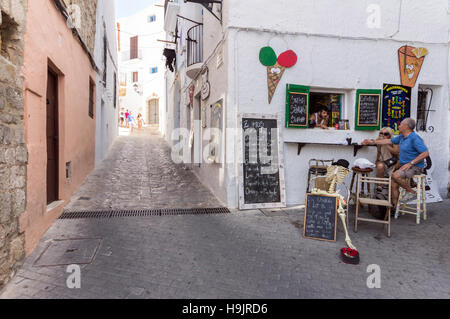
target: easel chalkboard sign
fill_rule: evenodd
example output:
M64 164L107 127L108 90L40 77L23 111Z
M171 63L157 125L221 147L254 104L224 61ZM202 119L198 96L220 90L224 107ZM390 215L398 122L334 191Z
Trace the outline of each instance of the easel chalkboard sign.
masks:
M381 105L382 99L381 90L357 90L356 101L356 119L355 130L379 130L381 125Z
M306 194L306 203L304 223L304 237L311 239L336 242L337 222L337 197L332 195L324 195Z
M279 116L252 114L240 114L239 120L241 131L238 138L241 150L239 157L239 209L277 208L286 207L284 171L283 166L281 132L281 121Z
M310 91L309 87L301 86L297 85L287 84L286 97L286 127L291 128L309 128L309 106L310 102L309 95Z

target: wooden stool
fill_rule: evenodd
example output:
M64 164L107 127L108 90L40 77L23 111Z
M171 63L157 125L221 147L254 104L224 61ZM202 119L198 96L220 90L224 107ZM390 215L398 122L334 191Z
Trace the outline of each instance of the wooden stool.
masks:
M400 212L402 215L409 214L416 215L416 223L420 224L421 216L422 212L424 220L427 220L426 199L426 175L422 174L413 176L413 178L417 184L417 198L416 207L408 206L406 202L402 203L402 199L406 194L406 190L401 189L399 196L398 203L396 208L395 219L398 219ZM410 183L412 179L408 179L406 183Z
M355 192L353 192L355 177L356 176L358 176L357 181L357 185L359 182L360 177L369 177L370 173L372 173L374 169L369 168L365 169L362 169L356 166L352 168L353 174L352 173L352 178L350 186L351 197L353 200L353 202L356 202L356 197L357 197ZM362 197L361 195L365 195L370 196L370 187L369 183L365 183L363 181L360 189L360 197ZM364 193L364 184L366 184L367 194Z
M311 192L310 191L310 187L311 177L315 177L324 176L327 174L327 167L331 165L334 161L335 160L327 160L311 159L309 162L308 174L307 187L307 193ZM325 164L329 162L329 165Z

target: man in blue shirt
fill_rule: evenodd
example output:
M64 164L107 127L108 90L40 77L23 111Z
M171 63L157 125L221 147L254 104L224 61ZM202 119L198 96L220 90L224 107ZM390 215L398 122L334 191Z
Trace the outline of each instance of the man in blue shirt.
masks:
M369 140L364 140L362 145L399 145L399 154L401 166L399 170L395 171L392 176L393 180L392 195L392 199L395 207L397 205L399 196L399 186L406 190L407 193L403 201L407 202L417 197L416 194L407 181L407 179L422 173L425 166L424 160L429 156L429 152L421 137L414 132L417 123L411 118L406 118L401 123L399 127L400 135L391 139Z

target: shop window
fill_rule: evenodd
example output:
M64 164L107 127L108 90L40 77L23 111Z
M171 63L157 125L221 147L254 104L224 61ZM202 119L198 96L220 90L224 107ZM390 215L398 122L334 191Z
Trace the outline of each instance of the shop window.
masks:
M335 127L336 124L339 124L339 120L343 119L342 118L343 102L343 94L329 93L324 93L310 92L310 117L312 114L319 113L323 109L327 110L329 121L328 119L327 127Z

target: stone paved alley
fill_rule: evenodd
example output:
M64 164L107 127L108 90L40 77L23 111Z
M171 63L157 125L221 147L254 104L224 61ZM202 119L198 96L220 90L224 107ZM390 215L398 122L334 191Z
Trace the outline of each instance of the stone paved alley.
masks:
M391 239L386 237L381 227L362 223L358 233L349 232L361 255L361 264L356 266L346 265L339 260L339 249L345 245L343 231L339 229L337 243L332 243L309 240L302 238L303 210L289 209L269 213L258 210L216 215L163 216L123 218L57 220L42 239L38 247L27 259L12 281L1 292L1 298L450 298L450 267L449 248L450 200L429 206L429 220L416 225L414 217L404 217L393 222ZM108 157L87 180L68 207L72 210L165 207L172 205L179 207L217 207L221 204L197 180L189 170L173 165L168 156L169 151L163 140L152 132L119 137ZM62 244L70 239L72 243L78 240L79 257L88 263L81 265L81 289L69 289L66 284L67 277L66 266L51 266L75 251ZM381 289L367 289L367 267L370 263L381 266ZM85 254L93 251L93 258Z

